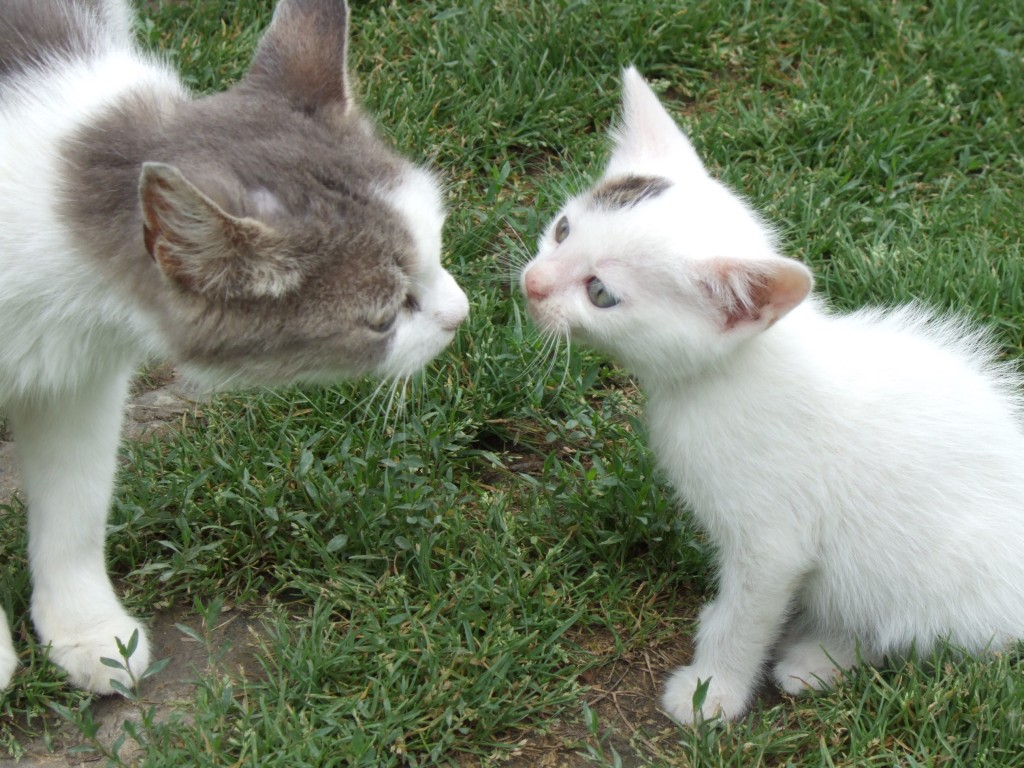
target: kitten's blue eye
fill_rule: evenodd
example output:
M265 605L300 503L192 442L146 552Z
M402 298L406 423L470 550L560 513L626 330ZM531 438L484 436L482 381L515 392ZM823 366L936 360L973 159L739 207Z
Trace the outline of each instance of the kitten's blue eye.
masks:
M588 296L593 305L599 308L610 308L620 303L620 299L614 296L605 286L599 278L593 277L588 280L587 284Z
M570 226L567 217L562 216L556 225L555 232L555 239L556 243L561 243L566 239L570 231Z

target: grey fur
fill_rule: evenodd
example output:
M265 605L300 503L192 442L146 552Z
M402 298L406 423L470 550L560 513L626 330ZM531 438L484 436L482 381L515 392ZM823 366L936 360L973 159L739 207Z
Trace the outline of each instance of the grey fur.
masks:
M100 2L83 3L73 6L67 3L41 2L37 0L1 0L0 5L0 84L5 79L42 65L54 58L86 57L97 46L97 28L103 24Z
M659 195L671 186L672 182L662 177L651 177L635 175L629 175L609 180L591 191L591 202L598 207L609 210L630 208L645 200Z
M166 356L214 384L231 386L309 381L329 382L364 373L400 378L414 375L449 343L469 309L465 295L441 264L442 205L436 180L383 145L353 102L344 66L348 18L344 0L281 0L247 77L225 93L193 100L168 66L136 49L129 0L0 0L0 404L13 423L25 464L33 593L31 612L42 643L75 684L102 694L135 682L131 675L105 666L102 659L116 654L114 637L138 639L131 665L136 672L147 668L150 653L144 627L121 608L102 567L105 517L114 480L120 419L132 369L149 355ZM18 660L0 607L0 695L12 676Z
M155 316L178 361L236 380L273 383L296 380L326 380L370 371L387 353L388 336L371 330L369 320L394 311L415 311L403 268L414 244L401 216L381 199L380 192L396 186L411 166L382 143L351 99L344 64L348 8L339 0L291 0L281 3L257 51L250 74L230 91L194 100L156 88L138 89L80 132L66 145L67 179L61 209L69 227L79 233L97 267L109 273L112 284L126 286L139 307ZM160 211L190 201L225 227L218 245L193 246ZM58 25L47 28L46 45L57 51L78 51L82 41L70 27L62 40ZM168 184L169 174L141 173L145 163L178 170L185 184ZM67 2L42 2L57 19ZM267 275L282 275L275 291L266 292Z

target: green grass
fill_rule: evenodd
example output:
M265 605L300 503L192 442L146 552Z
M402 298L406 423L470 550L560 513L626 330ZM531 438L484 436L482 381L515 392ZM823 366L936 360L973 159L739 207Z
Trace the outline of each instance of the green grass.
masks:
M129 444L112 517L109 567L138 614L226 600L259 616L266 628L258 675L217 674L201 682L187 718L143 722L125 737L143 741L145 765L373 766L536 765L545 749L568 765L717 766L1009 766L1023 764L1021 656L965 661L949 654L883 670L858 670L834 691L795 700L770 696L746 720L726 726L680 729L655 714L640 675L611 673L648 666L659 674L684 659L697 608L713 584L712 557L655 472L645 445L641 399L628 376L608 360L578 350L552 361L524 317L508 264L522 262L562 198L600 168L622 67L633 62L652 80L712 168L778 224L788 251L812 266L820 289L840 308L917 299L966 313L993 327L1008 356L1020 357L1024 343L1024 53L1024 3L865 1L843 2L459 2L353 1L352 68L362 99L399 149L440 169L448 186L450 217L445 231L448 263L472 299L472 315L454 343L410 394L403 414L388 413L373 383L226 397L205 408L201 422L170 441ZM196 91L221 88L244 72L271 2L145 4L144 40L172 56ZM0 708L0 742L17 753L19 738L52 729L54 707L87 729L92 700L64 687L31 638L21 514L2 515L4 605L14 619L25 666Z

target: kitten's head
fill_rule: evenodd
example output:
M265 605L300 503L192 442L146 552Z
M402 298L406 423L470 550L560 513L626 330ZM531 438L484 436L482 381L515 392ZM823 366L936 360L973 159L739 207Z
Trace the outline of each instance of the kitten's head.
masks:
M804 299L811 288L811 274L802 264L777 254L772 234L739 197L709 176L690 143L634 68L624 71L622 119L614 134L614 150L603 175L592 189L568 201L543 234L537 254L524 270L521 281L531 315L543 331L570 336L614 355L647 380L687 378L719 360L738 344L769 328Z
M354 104L345 68L348 14L343 0L281 0L257 51L249 74L231 90L195 101L165 119L162 153L143 166L139 187L146 248L162 277L163 328L178 361L194 374L228 383L281 383L299 380L325 381L367 373L402 377L416 372L446 346L469 310L465 295L441 264L441 232L444 216L437 180L388 149Z

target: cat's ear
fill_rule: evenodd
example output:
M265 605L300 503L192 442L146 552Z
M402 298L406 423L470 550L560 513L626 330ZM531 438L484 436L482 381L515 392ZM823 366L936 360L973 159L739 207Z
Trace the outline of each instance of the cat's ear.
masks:
M162 163L144 163L140 179L140 199L143 216L143 231L146 250L168 280L187 292L220 298L259 297L279 297L296 287L302 278L293 261L284 258L267 242L275 240L271 227L255 219L231 216L183 176L177 168Z
M610 167L615 172L632 172L649 165L663 170L668 164L682 177L692 175L707 176L705 167L685 134L678 126L641 75L634 67L628 67L622 74L622 104L620 120L612 132L614 146Z
M752 331L764 330L786 315L807 297L813 285L812 273L802 264L785 256L752 260L730 259L712 259L701 265L702 275L699 282L713 309L722 320L723 330L728 331L742 329Z
M273 92L286 98L299 110L312 115L327 109L345 112L352 106L346 67L346 54L348 35L348 8L345 0L279 0L270 25L260 41L245 86Z

